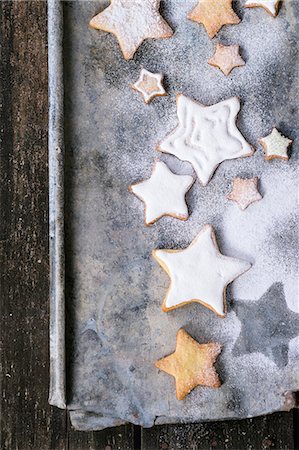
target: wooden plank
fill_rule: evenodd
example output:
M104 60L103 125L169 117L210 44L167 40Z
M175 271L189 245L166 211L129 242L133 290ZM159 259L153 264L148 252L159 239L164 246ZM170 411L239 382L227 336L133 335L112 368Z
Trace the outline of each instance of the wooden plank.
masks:
M64 449L66 436L66 412L50 408L47 401L49 376L48 339L48 321L49 317L48 298L48 220L47 121L47 2L26 1L0 2L1 54L0 58L1 156L0 174L1 178L0 196L1 211L0 226L1 239L0 248L2 265L1 270L1 385L2 389L1 408L1 426L0 449Z
M68 449L71 450L129 450L138 449L134 442L134 435L133 426L129 425L116 427L96 432L81 432L74 430L70 425L68 432Z
M180 449L189 450L209 450L213 449L230 450L271 450L283 449L294 450L294 443L293 414L284 412L245 420L235 421L216 422L187 425L172 425L158 426L151 429L143 429L142 434L142 450L176 450Z

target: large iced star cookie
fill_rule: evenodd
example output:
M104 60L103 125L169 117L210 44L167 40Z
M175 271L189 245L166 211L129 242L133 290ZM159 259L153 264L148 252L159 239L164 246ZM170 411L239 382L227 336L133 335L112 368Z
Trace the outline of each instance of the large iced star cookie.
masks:
M198 302L209 308L220 316L224 318L226 311L225 290L227 285L240 275L249 270L251 264L242 260L225 256L220 253L217 244L215 235L211 225L205 225L192 243L186 249L180 250L153 250L153 256L171 278L171 283L162 307L163 311L167 311L184 305L191 302Z
M221 351L221 345L217 343L212 343L200 344L196 341L184 330L180 329L177 334L176 349L174 353L159 360L155 364L157 368L173 376L176 382L176 395L178 400L183 400L189 392L199 385L214 388L219 388L221 384L217 372L213 366L217 357Z
M268 13L274 17L278 14L278 12L280 0L247 0L244 6L244 7L249 8L261 7L265 9Z
M146 225L151 225L163 216L171 216L183 220L187 220L188 216L188 209L185 200L185 194L190 188L194 181L193 176L183 175L177 175L170 171L166 164L160 161L155 164L155 166L152 174L149 179L130 186L129 189L132 192L145 203L145 221Z
M116 36L118 40L125 59L127 60L132 59L137 49L145 39L152 38L168 38L172 36L173 31L159 13L160 0L111 0L111 4L102 12L95 16L90 22L90 27L112 33Z
M225 160L248 156L252 155L254 151L246 141L236 126L236 117L240 108L240 103L237 97L231 98L210 106L202 105L193 101L187 97L181 94L177 96L177 113L179 121L178 127L160 143L158 150L163 152L172 154L182 160L190 162L193 166L198 177L203 186L207 185L218 165Z

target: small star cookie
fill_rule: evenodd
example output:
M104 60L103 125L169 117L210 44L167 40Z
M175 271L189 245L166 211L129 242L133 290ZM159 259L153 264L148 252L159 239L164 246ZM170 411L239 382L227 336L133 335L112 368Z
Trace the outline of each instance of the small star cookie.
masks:
M205 225L195 239L186 249L180 250L164 250L158 249L153 251L153 256L170 277L171 283L163 303L162 309L166 312L191 302L197 302L210 309L223 318L226 313L226 301L225 296L226 286L239 276L251 268L251 264L242 260L225 256L220 253L217 244L215 234L211 225Z
M139 78L136 83L132 87L133 89L141 93L144 99L145 103L149 103L152 99L158 96L166 96L167 94L162 84L163 75L158 73L152 73L146 70L147 69L142 69Z
M215 52L212 58L207 63L213 66L218 67L227 77L234 68L244 66L245 62L241 57L239 53L239 45L234 45L226 46L221 44L217 44Z
M225 160L248 156L252 155L254 151L241 134L236 125L236 118L240 108L240 101L236 96L210 106L206 106L198 103L181 94L177 96L177 112L179 124L160 144L157 149L162 152L171 154L184 161L187 161L191 163L202 185L206 186L214 173L218 165Z
M105 10L94 17L90 22L90 27L100 30L112 33L116 36L118 40L125 59L128 60L132 59L137 49L145 39L151 38L155 39L162 38L168 38L173 35L173 31L159 13L160 0L111 0L110 4Z
M198 0L198 3L194 9L188 14L188 18L193 21L203 24L207 32L210 39L214 37L222 27L223 25L230 24L236 24L240 23L240 19L233 10L232 5L232 0Z
M213 366L218 356L221 352L221 345L217 343L212 343L200 344L196 341L184 330L180 329L177 334L176 345L176 349L174 353L159 360L154 364L157 368L171 375L175 378L176 386L176 396L178 400L182 400L196 387L200 385L213 388L219 388L221 383L217 373Z
M154 169L150 178L149 179L130 186L129 189L132 192L145 203L145 221L146 225L151 225L163 216L171 216L183 220L188 220L188 209L185 200L185 195L192 185L194 181L193 177L188 175L179 175L172 173L165 163L160 161L155 164Z
M250 179L243 179L238 177L233 180L233 188L231 192L227 197L227 199L234 201L238 204L241 210L245 210L248 206L254 202L261 200L262 198L261 194L258 191L258 177L254 177Z
M292 141L286 137L281 134L276 128L273 128L272 133L265 137L260 139L260 142L264 149L265 153L265 160L269 160L277 158L278 159L287 160L289 159L287 151Z
M267 11L268 13L274 17L277 16L279 7L280 0L247 0L244 6L246 8L250 8L261 7Z

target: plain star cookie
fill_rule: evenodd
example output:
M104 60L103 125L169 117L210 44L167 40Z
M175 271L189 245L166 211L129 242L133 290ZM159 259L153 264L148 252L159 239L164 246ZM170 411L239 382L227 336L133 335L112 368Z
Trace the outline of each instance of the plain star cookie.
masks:
M169 216L183 220L187 220L188 216L188 209L185 200L185 195L192 185L194 181L193 177L188 175L179 175L172 173L165 163L160 161L155 164L151 177L147 180L141 182L130 186L129 190L145 203L145 221L146 225L151 225L163 216Z
M225 296L226 286L239 276L251 268L251 264L242 260L225 256L220 253L217 244L215 234L211 225L205 225L192 243L186 249L180 250L163 250L159 249L153 251L153 256L170 277L171 281L170 287L164 300L162 308L165 312L184 305L191 302L198 302L210 309L223 318L226 313L226 301Z
M218 67L227 77L234 68L244 66L245 62L241 57L239 53L239 45L234 45L226 46L221 44L217 44L215 52L212 58L207 63L213 66Z
M261 195L258 191L258 177L254 177L250 179L243 179L238 177L233 180L233 188L231 192L227 197L227 199L234 201L238 204L241 210L244 210L251 204L262 199Z
M265 160L269 160L277 158L278 159L287 160L289 159L287 151L292 141L286 137L281 134L276 128L273 128L272 133L265 137L260 139L260 142L264 149L265 153Z
M218 356L221 352L221 345L217 343L212 343L200 344L196 341L184 330L180 329L177 334L176 345L176 349L174 353L159 360L154 364L157 368L171 375L175 378L176 386L176 396L178 400L183 400L193 389L199 385L214 388L219 388L221 383L217 373L213 366Z
M278 14L278 12L280 0L247 0L244 6L244 7L249 8L261 7L267 11L268 13L274 17Z
M146 70L147 69L142 69L139 78L136 83L132 87L133 89L141 93L145 102L145 103L149 103L152 99L158 96L166 96L167 94L162 84L163 75L159 73L152 73Z
M240 108L239 98L235 97L223 101L211 106L202 105L193 101L180 93L177 97L177 112L179 123L178 127L163 140L157 148L162 152L171 154L184 161L187 161L191 163L202 185L206 186L211 178L218 165L225 160L248 156L252 155L254 151L246 141L236 126L236 118Z
M191 20L203 24L208 34L209 38L213 38L224 25L231 24L236 24L240 23L240 19L233 10L232 5L232 0L199 0L197 6L186 16Z
M111 0L111 4L102 12L95 16L90 22L90 27L112 33L116 36L118 40L125 59L127 60L132 59L137 49L145 39L152 38L156 39L161 38L168 38L172 36L173 32L170 27L162 17L159 12L160 0Z

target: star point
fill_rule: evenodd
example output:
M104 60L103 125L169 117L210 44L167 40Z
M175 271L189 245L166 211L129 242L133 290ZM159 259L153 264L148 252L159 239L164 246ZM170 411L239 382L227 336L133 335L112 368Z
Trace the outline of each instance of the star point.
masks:
M152 174L150 178L141 182L132 185L128 188L132 192L145 203L145 221L146 225L151 225L164 216L170 216L182 220L188 220L188 210L185 199L185 195L192 185L194 181L193 177L188 175L178 175L173 173L163 161L158 161L155 165Z
M155 39L162 38L168 38L172 36L173 32L171 28L159 13L160 0L111 0L110 5L90 21L90 27L114 34L118 40L124 57L127 60L132 59L137 49L145 39L151 38Z
M217 358L221 351L221 345L217 343L212 343L200 344L196 341L184 330L180 329L177 334L176 349L174 353L159 360L155 364L156 367L174 377L176 384L176 395L178 400L182 400L196 387L200 385L212 388L219 388L221 384L219 377L214 367Z
M244 6L246 8L255 8L259 7L263 8L267 12L274 17L276 17L278 13L280 0L247 0Z
M237 177L233 181L233 188L229 195L228 193L227 199L234 201L237 203L241 210L245 210L249 205L262 199L261 195L258 191L258 177L254 177L250 179L244 179Z
M219 164L225 160L248 156L252 155L254 151L241 134L236 125L236 118L240 108L240 103L238 97L233 97L210 106L206 106L198 103L181 94L177 96L177 112L179 124L158 146L158 150L165 153L169 153L184 161L191 163L202 185L206 186Z
M284 136L275 128L273 128L272 132L266 137L260 139L260 142L264 149L265 153L265 160L269 160L277 158L278 159L287 160L289 159L288 152L288 147L292 144L292 140Z
M231 24L236 24L240 23L240 19L237 15L233 10L232 5L232 0L198 0L198 3L192 11L188 14L188 18L193 21L203 24L205 28L210 39L214 37L222 27L224 25Z
M221 44L217 44L216 47L215 52L212 58L207 63L213 66L218 67L227 77L233 69L237 67L245 66L245 61L241 57L239 53L239 45L234 45L226 46Z
M163 75L159 73L152 73L146 70L147 69L142 69L139 78L136 83L131 88L141 93L143 97L145 103L150 103L152 99L158 96L166 96L167 94L162 84L163 79Z
M226 313L226 286L243 273L250 269L251 264L246 261L222 255L218 248L214 231L211 225L205 225L197 236L187 248L180 250L157 249L153 251L153 256L170 277L171 283L163 303L162 309L166 312L192 302L200 303L214 312L221 317L224 317Z

